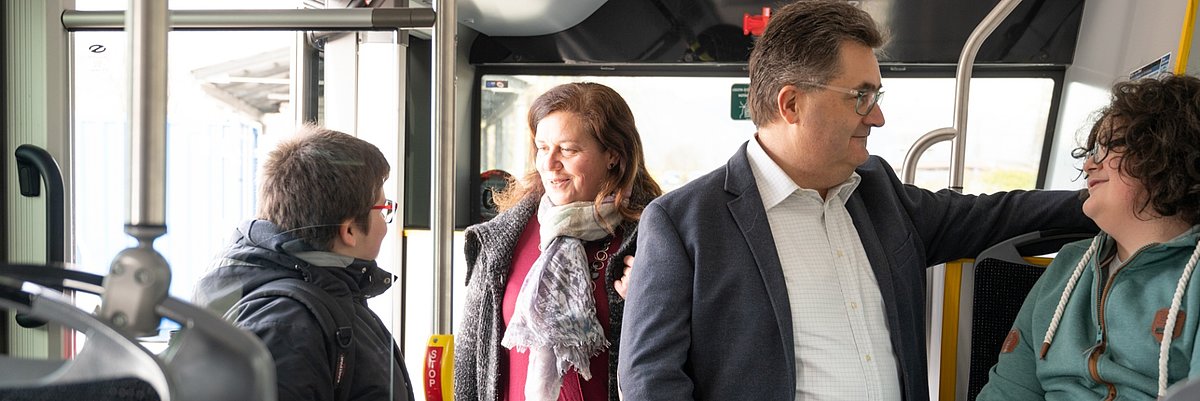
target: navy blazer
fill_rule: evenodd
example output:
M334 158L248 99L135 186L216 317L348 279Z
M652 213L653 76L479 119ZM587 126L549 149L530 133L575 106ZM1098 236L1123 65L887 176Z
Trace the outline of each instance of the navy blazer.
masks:
M725 166L655 200L643 212L639 226L638 253L625 308L618 371L624 400L768 400L791 401L795 398L796 379L792 321L786 285L769 223L743 145ZM1019 191L976 196L945 190L936 193L900 183L890 165L873 155L855 171L863 178L846 205L861 239L882 295L892 346L896 356L905 401L928 400L925 331L925 283L927 266L977 255L990 245L1030 231L1054 228L1098 229L1082 213L1077 191Z

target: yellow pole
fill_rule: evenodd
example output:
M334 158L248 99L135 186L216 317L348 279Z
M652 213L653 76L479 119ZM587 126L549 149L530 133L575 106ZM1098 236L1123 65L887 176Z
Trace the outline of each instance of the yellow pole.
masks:
M1189 0L1186 8L1177 55L1178 55L1174 70L1174 74L1179 75L1185 74L1187 70L1187 63L1189 56L1196 17L1197 6L1200 1L1196 0Z
M941 401L954 401L956 397L957 374L957 363L959 324L959 307L961 300L961 290L963 263L974 261L969 259L961 259L945 264L945 278L942 319L941 372L939 383L939 397Z

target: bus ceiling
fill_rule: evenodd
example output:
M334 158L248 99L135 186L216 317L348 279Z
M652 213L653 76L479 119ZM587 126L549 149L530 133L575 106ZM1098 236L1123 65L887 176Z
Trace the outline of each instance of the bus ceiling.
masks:
M459 22L481 33L472 44L469 61L473 64L535 63L746 63L753 38L746 34L745 21L762 15L765 8L776 7L780 2L768 0L706 0L684 1L652 0L586 0L566 2L547 0L537 0L515 12L504 0L461 0ZM872 15L888 33L890 41L881 49L880 63L954 65L970 33L994 6L993 2L950 0L863 0L851 1ZM981 47L976 62L982 65L1068 65L1072 63L1084 5L1084 0L1028 0L1021 3Z

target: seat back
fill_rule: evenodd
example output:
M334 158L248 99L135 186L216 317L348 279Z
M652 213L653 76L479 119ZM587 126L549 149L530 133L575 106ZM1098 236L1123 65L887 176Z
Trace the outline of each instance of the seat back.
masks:
M970 347L968 385L966 400L973 401L987 382L990 368L996 364L1001 347L1027 295L1044 271L1044 264L1028 262L1020 264L1002 260L990 259L976 260L974 280L974 294L970 330Z
M1168 388L1161 401L1189 401L1200 400L1200 379L1193 377L1178 382Z
M159 355L166 365L168 374L175 382L175 393L180 400L275 400L277 396L276 374L274 361L266 347L259 338L248 332L237 328L214 313L187 302L174 298L166 298L158 309L163 316L181 323L183 329L174 334L166 351Z
M104 322L72 305L69 299L49 289L29 291L0 284L0 308L27 315L43 321L53 322L82 333L88 337L83 348L72 360L40 360L6 357L0 358L0 399L12 400L86 399L109 400L171 400L171 380L166 373L165 366L151 353Z
M81 352L72 360L34 360L14 358L0 358L0 400L72 399L68 394L98 394L78 399L130 400L275 400L277 395L275 367L268 350L257 337L236 327L209 311L181 300L168 297L155 307L159 314L180 324L184 328L174 335L166 351L159 355L152 354L132 338L115 329L107 322L74 306L69 299L48 287L52 286L96 294L103 292L103 277L81 272L40 266L0 264L0 280L0 292L0 307L77 330L85 334L87 339ZM10 285L13 280L34 285L22 287Z

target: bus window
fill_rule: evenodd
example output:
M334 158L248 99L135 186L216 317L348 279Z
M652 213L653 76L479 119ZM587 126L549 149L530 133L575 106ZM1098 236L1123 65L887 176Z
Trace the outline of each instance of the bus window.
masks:
M1028 77L1010 78L972 78L969 106L963 193L986 193L1016 189L1036 189L1043 144L1047 133L1055 84L1052 78ZM881 103L887 119L885 126L873 130L868 145L871 154L882 156L900 173L906 153L918 138L931 130L953 125L955 80L951 78L911 78L893 77L882 80L886 94ZM930 147L920 160L915 178L915 185L934 190L948 187L951 147L948 141Z
M526 119L527 110L535 98L557 84L574 81L590 81L610 86L624 97L632 110L642 139L647 167L665 191L670 191L724 164L731 152L754 134L754 126L749 120L731 119L730 94L732 85L747 82L744 78L720 77L649 77L595 76L485 75L481 96L480 147L480 171L498 169L520 177L526 172L530 137Z
M733 84L748 84L747 78L731 77L589 76L485 74L480 81L479 171L498 169L520 176L527 170L529 131L525 118L529 106L538 95L557 84L574 81L593 81L613 87L627 100L634 113L644 145L647 167L666 192L670 191L724 164L735 150L754 134L755 128L749 120L733 119L731 92ZM977 193L1036 187L1055 83L1053 78L1019 77L1015 78L976 78L972 80L964 192ZM868 145L869 153L883 157L900 173L906 153L916 139L934 129L953 125L954 78L884 77L883 84L886 95L880 103L887 119L885 126L873 129ZM933 189L947 187L951 148L948 142L930 148L918 166L917 185Z
M226 247L233 231L241 221L255 216L257 159L273 145L275 138L294 130L287 108L289 59L294 33L276 31L228 32L178 32L169 33L166 207L167 233L154 244L170 264L172 273L170 295L190 300L194 286L218 253ZM136 243L122 230L127 220L127 143L128 39L125 32L87 32L73 33L73 109L73 197L74 261L79 270L106 275L116 253ZM295 8L294 0L264 0L252 1L172 1L172 9L205 8ZM128 2L96 0L77 1L79 10L124 10ZM99 299L85 296L78 301L86 310Z

